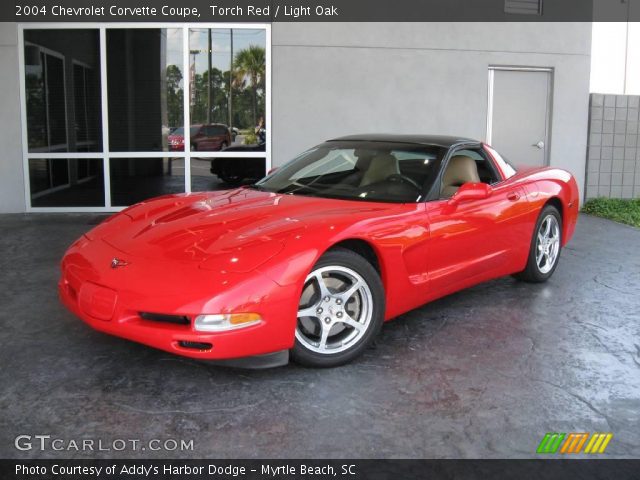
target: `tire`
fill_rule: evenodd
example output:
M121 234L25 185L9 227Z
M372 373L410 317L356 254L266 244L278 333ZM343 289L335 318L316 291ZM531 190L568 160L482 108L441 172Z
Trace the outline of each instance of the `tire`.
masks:
M551 205L546 205L542 210L537 220L533 235L531 242L527 264L525 270L513 276L520 280L532 283L541 283L547 281L553 274L558 264L561 251L562 239L562 218L560 213L557 208ZM547 226L549 226L548 235L546 234L547 230Z
M235 187L242 185L243 177L230 171L231 169L228 168L228 166L223 166L218 174L219 177L222 181L230 186Z
M380 277L374 267L361 256L347 249L337 248L328 252L321 257L305 280L300 301L295 334L295 344L291 352L292 360L304 366L322 368L335 367L349 362L361 355L381 329L384 320L385 302L384 291Z
M197 143L196 145L195 143L191 145L191 151L193 151L193 152L198 150L198 148Z

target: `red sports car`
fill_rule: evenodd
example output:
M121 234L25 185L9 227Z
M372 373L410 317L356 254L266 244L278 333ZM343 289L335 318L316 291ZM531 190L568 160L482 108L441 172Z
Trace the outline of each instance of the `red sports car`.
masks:
M490 279L511 274L525 281L543 282L556 270L561 249L574 233L579 205L578 187L570 173L556 168L514 168L492 148L474 140L437 136L365 135L333 139L309 150L252 186L225 191L164 196L137 204L113 216L77 240L64 255L59 289L63 303L95 329L180 355L242 366L264 367L285 364L290 357L306 366L328 367L346 363L361 354L386 321L437 298Z

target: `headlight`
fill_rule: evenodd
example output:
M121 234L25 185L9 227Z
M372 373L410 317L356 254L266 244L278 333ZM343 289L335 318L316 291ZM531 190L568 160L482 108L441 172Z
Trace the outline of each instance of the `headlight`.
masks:
M260 315L255 313L240 313L236 314L223 314L201 315L196 317L194 325L195 330L207 332L219 332L233 330L246 327L260 323L262 319Z

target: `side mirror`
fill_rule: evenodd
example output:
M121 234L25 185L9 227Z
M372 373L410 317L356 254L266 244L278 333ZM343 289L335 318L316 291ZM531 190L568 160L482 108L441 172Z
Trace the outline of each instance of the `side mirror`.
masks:
M487 199L492 193L492 187L485 183L466 183L459 187L456 193L447 201L448 205L454 206L465 201Z

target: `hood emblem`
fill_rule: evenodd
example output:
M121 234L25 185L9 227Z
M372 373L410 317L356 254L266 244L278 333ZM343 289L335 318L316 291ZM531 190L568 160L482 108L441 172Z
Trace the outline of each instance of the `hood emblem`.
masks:
M119 267L124 267L130 264L127 262L116 257L114 257L111 262L111 268L114 269L118 268Z

